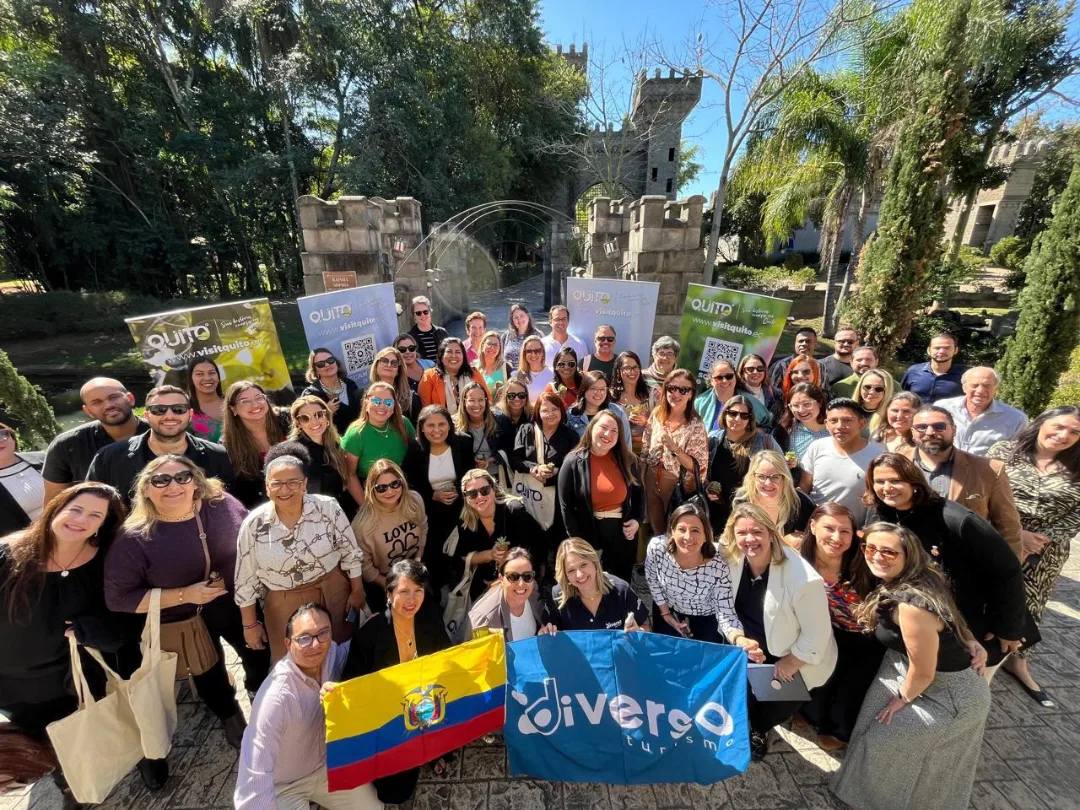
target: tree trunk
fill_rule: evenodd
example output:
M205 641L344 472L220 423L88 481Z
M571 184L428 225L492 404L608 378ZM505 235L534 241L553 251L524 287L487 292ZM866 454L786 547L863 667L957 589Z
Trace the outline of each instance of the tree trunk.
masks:
M718 244L723 207L726 197L728 182L728 176L731 164L731 156L727 155L725 159L721 171L717 189L709 240L703 271L703 283L707 285L713 284L713 277L718 249Z
M832 289L842 247L842 241L847 210L852 194L852 185L845 180L830 208L823 219L821 242L821 255L825 271L825 289L823 313L823 328L827 334L832 334L833 311L836 307Z

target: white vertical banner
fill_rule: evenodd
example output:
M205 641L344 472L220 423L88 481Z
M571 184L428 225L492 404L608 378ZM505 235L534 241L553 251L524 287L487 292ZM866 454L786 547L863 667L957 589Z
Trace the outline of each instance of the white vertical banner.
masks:
M343 364L346 374L363 389L368 385L370 367L378 350L391 345L398 331L394 286L391 282L354 287L298 298L296 302L299 308L309 348L323 347L334 353Z
M585 341L591 352L593 348L593 336L597 327L603 324L611 325L616 330L616 352L631 350L637 353L646 367L651 362L650 353L660 283L654 282L631 281L615 279L571 277L566 279L567 289L567 304L570 314L570 331Z

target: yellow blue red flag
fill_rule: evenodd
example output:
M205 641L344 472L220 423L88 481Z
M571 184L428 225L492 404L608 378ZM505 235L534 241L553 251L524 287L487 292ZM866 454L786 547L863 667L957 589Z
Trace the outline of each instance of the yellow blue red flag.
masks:
M344 682L323 697L326 725L328 790L347 790L375 779L416 767L488 733L502 730L505 712L506 670L505 645L502 633L491 633L451 648Z

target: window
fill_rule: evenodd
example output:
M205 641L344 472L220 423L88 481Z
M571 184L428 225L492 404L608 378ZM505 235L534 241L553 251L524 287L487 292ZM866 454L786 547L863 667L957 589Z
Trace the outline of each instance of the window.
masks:
M658 169L655 167L651 167L650 178L652 181L656 181L658 177Z
M673 179L669 177L666 181L666 192L670 194L673 190Z
M674 147L668 149L668 162L675 162L675 155L676 151Z

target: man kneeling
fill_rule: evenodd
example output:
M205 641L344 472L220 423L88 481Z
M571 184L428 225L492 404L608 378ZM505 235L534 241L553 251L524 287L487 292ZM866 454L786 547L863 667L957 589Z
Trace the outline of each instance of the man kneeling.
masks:
M338 680L350 643L339 645L331 641L331 622L329 614L321 605L309 603L297 608L286 625L287 654L276 664L256 695L242 743L234 799L235 808L249 810L308 810L310 801L330 810L382 808L372 785L366 784L351 790L330 793L327 788L325 726L320 690L323 683Z

